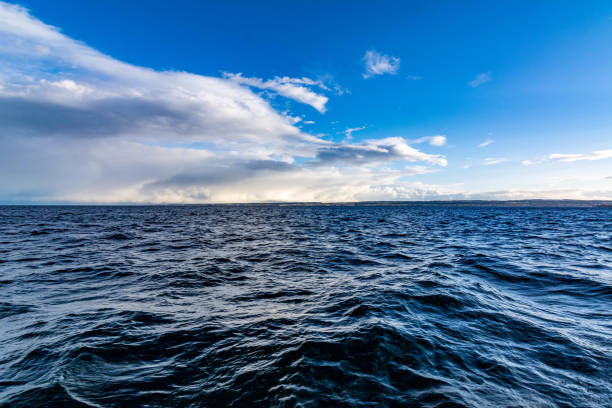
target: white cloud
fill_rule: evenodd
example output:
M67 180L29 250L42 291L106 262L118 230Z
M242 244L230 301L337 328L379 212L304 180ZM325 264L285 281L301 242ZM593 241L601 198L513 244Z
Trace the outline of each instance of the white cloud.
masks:
M410 140L409 143L414 144L424 143L426 142L433 146L442 146L446 145L447 141L447 139L445 135L437 135L433 136L427 136L416 139Z
M419 175L433 173L439 170L428 167L424 166L405 166L403 175L408 176Z
M384 162L401 160L410 162L423 161L442 166L446 166L448 162L444 156L428 154L422 152L409 146L406 140L400 137L392 137L383 139L369 140L359 144L340 144L318 148L317 156L318 162L329 164L337 163L354 164L376 164Z
M361 127L349 128L348 128L343 131L336 133L339 134L345 134L346 139L351 139L352 137L352 133L362 130L366 128L365 126L359 126Z
M481 148L484 147L485 147L493 143L493 140L489 139L487 139L485 140L477 146Z
M528 159L521 162L523 166L528 166L546 163L555 162L565 162L588 161L592 161L608 159L612 158L612 149L605 150L601 150L595 151L591 153L585 154L565 154L555 153L544 157L540 157L536 159Z
M376 75L391 74L396 74L400 66L400 59L396 57L387 55L382 55L373 50L368 50L365 54L363 58L365 62L365 72L363 75L364 78L369 78Z
M588 161L607 159L612 158L612 149L603 150L595 151L589 154L551 154L547 157L552 160L566 162L571 162L585 160L590 160Z
M443 146L445 145L447 141L446 137L441 135L439 135L431 137L429 144L433 146Z
M305 78L276 77L268 81L231 74L220 78L170 71L158 71L118 61L64 35L57 29L34 18L23 8L0 2L0 174L0 199L11 200L102 202L199 202L292 201L342 201L436 196L446 188L398 181L407 172L387 169L388 162L423 162L444 167L447 163L445 156L427 154L411 147L401 138L370 140L357 144L336 144L303 132L296 125L301 118L274 110L269 102L249 88L264 89L309 105L323 113L328 99L313 90L332 89L322 81Z
M484 161L486 165L492 165L502 163L508 160L504 158L485 158Z
M275 77L274 79L265 81L259 78L250 78L244 77L240 74L225 73L224 76L237 83L242 84L261 89L271 90L285 97L311 106L321 113L326 112L326 105L328 98L313 91L307 86L318 86L326 90L330 90L320 81L316 81L306 78Z
M546 190L540 189L508 189L510 190L492 191L485 191L477 193L465 193L460 195L466 199L483 200L523 200L538 199L561 200L569 199L580 200L608 200L612 199L612 191L600 190L570 189L550 189Z
M315 121L310 120L306 120L306 121L301 122L304 124L315 124Z
M292 119L275 111L268 103L247 88L225 79L195 75L183 72L161 72L120 62L62 34L56 29L33 18L21 7L0 3L0 116L0 128L1 132L45 136L59 135L79 137L118 136L150 141L165 138L171 133L173 139L225 144L244 142L262 144L287 143L287 138L296 138L304 142L314 139L292 126ZM40 48L47 50L44 54L39 53Z
M490 81L491 81L491 71L479 74L476 78L469 82L468 83L469 86L473 87L477 87L481 85Z

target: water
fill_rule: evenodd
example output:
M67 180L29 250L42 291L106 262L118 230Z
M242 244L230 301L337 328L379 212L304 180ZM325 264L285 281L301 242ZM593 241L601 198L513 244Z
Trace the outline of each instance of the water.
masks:
M0 406L7 407L315 406L514 407L612 407L612 209L506 208L303 206L153 206L149 207L0 207Z

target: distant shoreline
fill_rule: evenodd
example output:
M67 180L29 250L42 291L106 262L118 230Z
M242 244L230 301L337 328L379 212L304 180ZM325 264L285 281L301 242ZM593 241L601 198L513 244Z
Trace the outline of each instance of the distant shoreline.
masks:
M508 207L523 208L527 207L540 208L612 208L612 201L606 200L556 200L534 199L532 200L471 200L407 201L370 201L348 202L274 202L252 203L206 203L194 204L172 203L84 203L44 202L40 203L20 202L0 202L0 206L106 206L110 207L125 206L135 207L142 206L280 206L301 206L305 207L312 206L398 206L421 207Z

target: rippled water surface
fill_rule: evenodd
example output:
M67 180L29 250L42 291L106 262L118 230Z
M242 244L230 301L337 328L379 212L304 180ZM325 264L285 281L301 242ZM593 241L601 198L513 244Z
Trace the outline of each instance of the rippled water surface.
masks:
M55 207L0 207L0 406L13 407L321 406L508 407L612 407L612 209L492 208L423 207L281 206Z

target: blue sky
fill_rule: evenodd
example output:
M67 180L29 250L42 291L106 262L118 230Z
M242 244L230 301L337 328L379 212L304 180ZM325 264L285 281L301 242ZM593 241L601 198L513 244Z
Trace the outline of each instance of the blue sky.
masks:
M606 2L347 2L206 2L26 1L0 4L0 63L0 99L5 107L0 126L5 158L0 166L0 201L142 202L327 201L482 198L583 198L612 199L612 3Z

